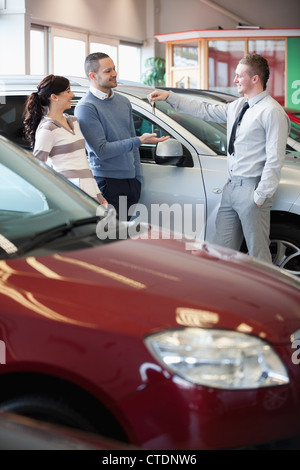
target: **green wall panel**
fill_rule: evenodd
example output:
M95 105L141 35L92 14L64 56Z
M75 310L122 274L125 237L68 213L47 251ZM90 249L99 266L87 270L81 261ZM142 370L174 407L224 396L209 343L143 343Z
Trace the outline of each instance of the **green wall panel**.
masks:
M287 40L287 100L286 104L288 108L296 109L300 110L300 37L288 37Z

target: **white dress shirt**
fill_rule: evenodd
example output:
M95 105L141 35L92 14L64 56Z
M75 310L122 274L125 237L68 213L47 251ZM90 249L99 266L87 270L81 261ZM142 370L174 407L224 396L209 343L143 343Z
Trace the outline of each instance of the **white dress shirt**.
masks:
M260 182L254 193L255 204L262 205L266 198L272 197L276 190L280 179L281 170L285 157L287 140L290 128L290 120L280 104L265 91L264 91L249 100L249 108L244 115L237 129L234 150L234 154L228 156L228 178L235 177L245 178L261 176ZM216 104L204 103L197 99L178 95L171 91L167 101L176 110L198 117L204 120L222 123L227 123L227 141L229 142L232 127L236 118L247 98L240 98L228 104Z
M89 89L92 94L101 100L103 100L109 98L108 94L103 92L100 90L96 88L91 85ZM111 89L111 95L109 96L112 96L114 92Z

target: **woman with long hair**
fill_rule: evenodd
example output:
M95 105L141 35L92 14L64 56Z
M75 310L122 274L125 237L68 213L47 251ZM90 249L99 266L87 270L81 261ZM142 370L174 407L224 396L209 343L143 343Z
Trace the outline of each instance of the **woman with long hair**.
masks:
M41 81L37 87L37 92L32 93L28 98L26 103L24 116L25 138L30 142L34 156L50 165L56 171L68 179L100 203L106 206L107 202L102 195L95 180L90 168L85 149L85 141L81 132L77 118L66 113L64 111L71 108L71 100L75 96L70 87L70 83L68 79L61 76L49 75Z

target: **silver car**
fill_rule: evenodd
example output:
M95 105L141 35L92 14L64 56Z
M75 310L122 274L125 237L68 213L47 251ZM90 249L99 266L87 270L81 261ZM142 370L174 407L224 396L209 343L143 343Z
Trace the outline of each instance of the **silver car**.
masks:
M211 241L215 231L215 219L220 202L223 188L227 178L227 153L226 126L215 123L208 123L188 115L176 112L165 102L156 102L156 107L151 107L146 96L154 89L137 84L120 84L115 91L128 97L132 105L137 136L147 132L156 132L158 136L169 135L171 139L157 145L145 144L140 147L140 151L144 181L140 203L135 210L135 216L154 225L159 225L180 235ZM274 263L294 274L300 275L300 141L294 133L288 140L285 164L282 171L282 176L271 213L271 250ZM22 116L26 96L34 90L42 77L24 76L0 77L0 133L26 148L22 128ZM215 92L178 90L175 92L191 93L200 100L219 103L236 98ZM74 107L88 89L88 80L70 78L72 90L75 94ZM241 250L247 251L244 245Z

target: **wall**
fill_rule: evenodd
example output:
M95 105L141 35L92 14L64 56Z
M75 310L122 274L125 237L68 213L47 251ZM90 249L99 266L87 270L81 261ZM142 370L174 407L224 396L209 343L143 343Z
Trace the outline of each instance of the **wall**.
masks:
M229 29L236 28L238 23L237 18L247 21L247 23L265 28L299 28L300 6L300 0L251 0L251 2L244 0L219 0L215 1L201 0L160 0L160 9L157 27L157 34L180 31L204 29L213 29L220 26L224 29ZM224 9L223 13L220 12Z
M158 34L195 29L211 29L220 26L224 29L236 28L238 18L244 20L251 24L266 28L299 28L300 0L252 0L250 4L249 0L220 0L214 1L204 0L138 0L29 0L31 17L50 22L65 24L79 28L130 39L136 39L142 41L147 38L147 22L153 22L154 34ZM152 12L146 7L148 3L152 8ZM153 13L155 21L149 17Z
M158 0L159 12L157 13L156 34L160 34L179 31L183 31L207 29L218 29L218 27L225 29L235 29L239 22L264 28L299 28L300 8L300 0L253 0L250 2L247 0L219 0L215 1L205 0ZM164 56L166 47L162 45L158 50L158 54Z
M26 49L29 45L30 18L26 11L25 2L27 0L0 0L0 61L1 73L20 73L20 70L26 73L29 69L29 59L26 53Z
M300 6L300 0L252 0L250 4L248 0L217 0L217 2L209 0L35 0L0 0L0 65L4 64L8 54L16 58L16 63L23 67L20 73L25 73L28 69L28 52L30 21L47 25L52 24L121 40L137 42L144 44L144 56L154 55L165 56L165 44L160 44L152 37L156 34L197 29L215 29L219 26L225 29L235 28L240 20L266 28L299 28ZM16 6L20 11L18 17Z
M45 22L66 25L94 33L104 35L135 41L141 41L145 40L147 19L145 15L147 0L30 0L30 11L32 19L36 21L40 20Z
M236 28L239 21L265 28L299 28L300 6L300 0L252 0L250 5L249 0L219 0L215 1L207 0L71 0L29 0L31 17L36 20L64 24L96 33L127 40L134 40L144 42L148 45L153 41L153 35L171 32L198 29L214 29L220 27L227 29ZM165 45L154 43L156 54L164 57L165 51Z

